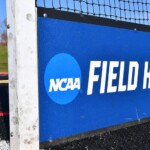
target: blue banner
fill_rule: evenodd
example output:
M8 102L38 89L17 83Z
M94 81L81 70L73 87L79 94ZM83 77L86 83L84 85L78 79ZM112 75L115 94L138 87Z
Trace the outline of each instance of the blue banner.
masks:
M150 117L150 47L150 33L148 32L106 26L83 23L57 19L38 17L38 35L39 83L39 88L40 124L40 141L43 142L57 139L99 129L137 120Z

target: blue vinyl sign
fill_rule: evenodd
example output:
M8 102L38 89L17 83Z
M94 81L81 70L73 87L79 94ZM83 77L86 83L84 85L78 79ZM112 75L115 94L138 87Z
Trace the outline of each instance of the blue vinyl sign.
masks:
M114 27L84 23L58 19L38 17L38 23L39 69L39 81L40 131L40 141L44 142L91 131L141 119L150 117L150 36L149 32L126 29Z

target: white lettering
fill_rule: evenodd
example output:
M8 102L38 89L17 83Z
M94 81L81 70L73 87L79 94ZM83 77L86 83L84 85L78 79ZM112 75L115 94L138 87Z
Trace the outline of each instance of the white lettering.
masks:
M124 73L125 62L122 61L120 64L120 72L119 81L118 90L119 92L124 91L126 91L127 86L125 85L123 85Z
M106 81L107 67L107 61L104 61L102 67L102 73L100 86L101 88L100 87L100 92L101 94L105 93L105 87Z
M117 73L114 73L114 68L117 68L119 66L119 62L117 61L110 61L109 71L108 82L107 92L110 93L118 91L117 90L117 86L113 86L113 81L116 80L117 76Z
M99 77L99 75L94 75L95 71L95 68L99 68L101 66L101 62L99 61L91 61L90 64L89 77L88 84L87 95L91 95L93 92L93 86L94 82L98 81Z
M147 84L148 84L148 88L150 89L150 69L148 69L148 62L145 62L144 76L143 85L143 89L146 89L147 88ZM149 83L147 83L147 82L148 82Z
M80 87L80 78L73 78L75 79L71 78L65 78L61 79L57 78L59 79L50 79L49 93L50 92L54 91L55 92L60 91L64 91L78 89L79 91Z
M135 61L131 62L130 61L129 68L128 83L128 91L131 91L136 89L137 88L138 78L139 65L138 62L133 62ZM134 78L133 75L133 71L134 73ZM133 84L132 82L133 80Z

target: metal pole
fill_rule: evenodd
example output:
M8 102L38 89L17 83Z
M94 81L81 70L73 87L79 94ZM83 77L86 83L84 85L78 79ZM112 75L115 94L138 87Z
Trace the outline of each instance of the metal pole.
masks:
M7 0L7 23L8 31L7 29L8 39L8 50L9 72L9 98L10 120L10 150L39 150L39 120L38 109L39 111L38 102L38 85L37 48L37 16L35 5L35 0Z

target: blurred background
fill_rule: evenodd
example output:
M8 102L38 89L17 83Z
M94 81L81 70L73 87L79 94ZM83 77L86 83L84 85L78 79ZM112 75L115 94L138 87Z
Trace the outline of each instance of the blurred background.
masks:
M1 10L0 15L0 73L1 75L3 71L3 73L6 72L4 73L8 72L8 60L7 56L8 58L7 51L7 39L6 24L6 0L0 0L0 12Z
M9 113L8 96L8 61L7 44L7 36L6 23L6 0L0 0L0 150L8 150L9 148Z

